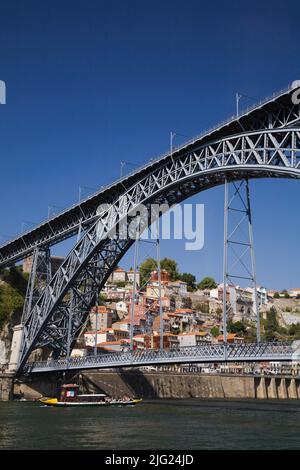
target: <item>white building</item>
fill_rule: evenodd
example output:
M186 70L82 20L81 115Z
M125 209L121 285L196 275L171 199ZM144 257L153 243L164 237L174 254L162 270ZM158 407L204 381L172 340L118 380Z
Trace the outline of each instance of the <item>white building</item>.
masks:
M211 342L211 337L210 333L206 332L187 332L189 333L184 333L176 335L179 342L179 347L197 346L199 344L205 342Z
M127 275L127 281L133 284L134 282L134 275L135 275L136 281L136 285L140 286L140 274L137 270L135 274L133 269L131 269L126 273Z
M187 295L187 283L183 281L177 280L179 281L169 281L166 285L165 287L166 291L166 295L176 295L183 296Z
M236 293L237 288L233 285L226 285L226 302L229 303L232 309L233 313L236 313L237 291ZM215 288L210 290L210 298L214 299L215 300L223 301L223 283L221 283Z
M112 281L115 282L126 282L126 271L122 268L118 267L120 268L115 269L112 274Z
M118 316L121 317L128 314L128 310L127 303L124 301L120 301L116 303L116 308L115 306Z
M113 329L107 328L109 329L104 330L92 331L88 331L84 333L84 337L85 345L86 346L94 347L96 343L97 344L109 341L113 341L114 339L114 334Z
M288 292L288 294L291 296L289 297L296 298L298 297L296 296L300 296L300 288L292 288L294 289L290 289Z
M259 306L264 305L265 305L268 303L267 290L265 287L261 286L257 286L257 292L258 302ZM299 291L300 293L300 290Z

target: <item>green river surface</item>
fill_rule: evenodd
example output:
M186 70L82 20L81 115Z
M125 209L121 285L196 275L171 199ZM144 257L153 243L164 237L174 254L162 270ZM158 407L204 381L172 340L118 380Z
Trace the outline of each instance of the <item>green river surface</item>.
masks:
M300 401L273 401L201 400L197 399L179 400L148 400L134 407L98 408L63 408L45 407L33 402L0 402L0 449L112 449L117 450L126 449L130 450L137 449L193 450L210 449L300 449Z

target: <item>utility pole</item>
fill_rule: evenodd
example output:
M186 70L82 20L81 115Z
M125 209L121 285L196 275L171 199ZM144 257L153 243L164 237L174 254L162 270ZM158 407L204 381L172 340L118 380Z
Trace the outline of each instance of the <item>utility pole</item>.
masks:
M159 222L159 218L157 218L157 238L156 242L157 250L157 263L158 283L158 287L159 305L160 327L160 349L162 350L164 346L163 345L164 322L163 317L162 298L161 277L161 272L160 251L160 235L159 228L160 230Z
M257 100L257 99L241 93L237 92L236 92L235 96L236 106L236 116L238 119L239 115L239 103L242 98L243 98L254 101L255 103Z
M228 189L228 185L227 178L225 175L224 188L224 235L223 258L223 337L224 343L227 343L227 273L227 267L228 245Z
M96 319L95 326L95 331L94 348L94 354L96 357L97 353L97 347L98 339L97 341L98 333L98 291L97 294L97 298L95 308Z
M254 313L256 317L257 340L258 344L261 340L260 325L260 316L258 303L257 292L256 272L256 268L254 248L254 241L253 232L252 219L250 201L249 183L247 179L246 190L247 202L248 218L249 238L251 254L251 262L252 274L253 278L252 281L253 295Z

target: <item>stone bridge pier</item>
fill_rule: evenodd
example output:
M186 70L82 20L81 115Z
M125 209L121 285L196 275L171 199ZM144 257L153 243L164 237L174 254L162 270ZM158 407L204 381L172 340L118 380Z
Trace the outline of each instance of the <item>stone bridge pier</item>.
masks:
M0 374L0 401L7 401L12 400L13 396L14 376L14 374L10 373L3 372L1 373Z

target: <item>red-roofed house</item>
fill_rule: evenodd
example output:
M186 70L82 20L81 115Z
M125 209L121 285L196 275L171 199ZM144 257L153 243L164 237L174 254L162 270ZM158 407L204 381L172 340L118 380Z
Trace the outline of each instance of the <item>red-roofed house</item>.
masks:
M170 332L170 319L168 315L169 314L164 313L163 316L163 331L166 332ZM152 330L158 332L160 331L160 317L159 315L155 317L153 323Z
M107 341L98 344L98 349L101 350L108 352L119 352L123 350L126 346L126 342L122 341Z
M160 347L160 334L157 334L153 333L153 334L151 337L151 348L154 349L159 349ZM169 349L170 347L170 337L174 336L170 333L164 333L163 336L163 348L165 349Z
M236 333L228 333L227 336L227 342L230 343L235 343L233 344L240 343L244 343L244 339L243 337L239 337ZM223 343L224 341L224 337L223 335L219 335L216 339L218 343Z
M147 349L151 348L151 338L149 334L138 334L133 337L133 343L134 349Z

